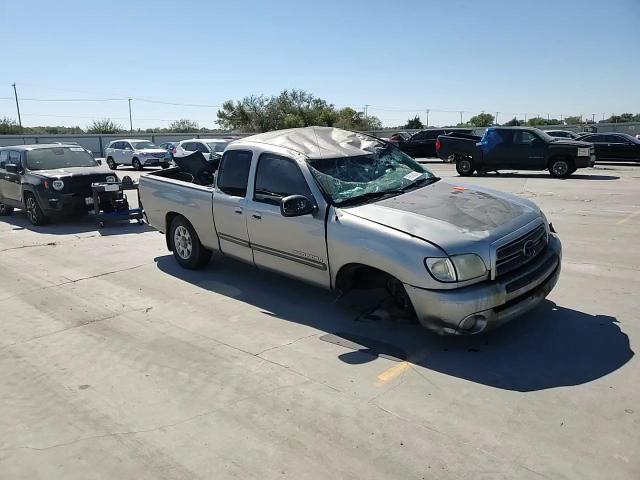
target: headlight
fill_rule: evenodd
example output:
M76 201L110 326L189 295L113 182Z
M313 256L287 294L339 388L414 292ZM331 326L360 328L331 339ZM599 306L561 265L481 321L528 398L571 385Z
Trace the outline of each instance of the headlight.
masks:
M106 177L106 182L109 183L113 183L117 182L117 180L116 176L110 175Z
M442 282L456 282L456 275L454 267L450 259L445 257L446 258L425 258L425 265L433 277Z
M59 191L63 189L64 187L64 182L61 180L55 180L52 182L52 186L55 190Z
M487 271L485 264L481 257L475 254L465 254L461 255L456 255L451 257L451 260L456 270L458 281L464 281L483 276Z

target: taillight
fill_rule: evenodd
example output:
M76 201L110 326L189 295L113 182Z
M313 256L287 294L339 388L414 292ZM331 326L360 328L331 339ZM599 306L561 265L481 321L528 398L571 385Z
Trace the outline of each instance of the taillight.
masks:
M436 140L435 146L437 151L439 151L441 147L441 142L439 138L437 139Z

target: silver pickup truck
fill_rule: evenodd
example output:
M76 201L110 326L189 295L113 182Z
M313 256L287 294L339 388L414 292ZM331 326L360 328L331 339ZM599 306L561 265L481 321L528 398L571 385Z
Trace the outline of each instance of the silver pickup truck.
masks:
M213 251L329 289L343 292L361 288L386 288L400 307L417 317L422 325L441 334L476 334L503 323L531 309L547 296L558 280L561 267L561 241L535 203L512 195L441 180L393 145L370 136L328 127L308 127L258 134L229 144L217 168L185 168L175 167L141 177L139 192L150 225L166 235L166 244L182 267L199 268L208 262Z

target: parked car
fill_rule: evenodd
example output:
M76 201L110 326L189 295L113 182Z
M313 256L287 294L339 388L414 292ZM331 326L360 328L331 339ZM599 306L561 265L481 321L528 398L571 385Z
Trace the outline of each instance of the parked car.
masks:
M571 131L565 130L544 130L544 132L553 137L558 138L563 138L576 139L579 135Z
M412 134L408 132L400 131L402 132L396 132L391 135L387 140L391 142L397 144L400 142L409 140Z
M170 164L171 158L166 150L157 146L148 140L127 139L112 141L106 149L105 154L107 164L113 171L120 165L131 165L136 170L141 170L146 166L161 166L166 169Z
M579 141L588 142L594 146L596 161L631 161L640 162L640 139L634 137L628 134L612 132L610 133L591 133L579 136Z
M442 334L477 334L522 314L543 300L559 280L562 244L540 209L531 201L480 187L463 186L439 178L391 144L368 135L327 127L309 127L258 134L235 142L226 148L218 170L203 159L177 167L143 176L138 187L151 226L165 234L167 245L180 265L190 269L203 267L215 252L320 286L344 292L360 288L385 288L404 311L415 315L424 326Z
M176 147L176 151L173 156L187 156L197 151L202 153L208 160L219 159L227 146L230 142L229 140L221 139L190 139L180 141Z
M565 178L580 168L593 167L595 160L594 149L589 143L555 138L536 128L510 127L489 127L482 137L455 133L439 136L437 143L438 156L448 162L455 162L457 172L462 176L469 176L475 172L498 171L504 169L527 170L548 170L552 176Z
M25 209L29 220L34 225L43 225L53 217L69 214L80 213L93 209L92 183L97 182L114 183L118 181L118 177L102 166L82 147L66 145L47 144L13 146L0 148L0 215L12 215L14 208ZM120 196L120 192L105 195L104 200L109 200L109 195Z
M166 142L159 145L159 147L170 153L170 154L172 158L176 151L176 148L179 142Z
M405 153L414 158L433 157L437 157L436 146L436 140L438 136L453 132L460 133L472 133L474 129L460 128L453 128L449 129L430 129L421 131L414 134L407 140L401 140L397 142L397 146Z

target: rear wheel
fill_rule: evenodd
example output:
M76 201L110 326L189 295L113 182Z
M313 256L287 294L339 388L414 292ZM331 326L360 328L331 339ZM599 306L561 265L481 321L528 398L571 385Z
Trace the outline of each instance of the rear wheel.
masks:
M39 226L44 225L48 222L48 218L44 214L37 201L35 197L32 193L25 193L25 204L27 216L30 222L35 226Z
M143 168L138 158L133 158L132 163L133 168L136 170L142 170Z
M475 169L474 168L473 163L471 159L467 157L462 157L457 159L456 164L456 170L460 176L469 176L473 175Z
M117 169L117 165L111 156L106 159L106 162L108 166L111 170L115 170Z
M14 209L14 208L2 203L0 203L0 216L8 216L12 214Z
M572 174L575 170L573 163L569 160L565 158L555 158L550 162L549 167L549 171L552 176L558 178L565 178Z
M204 267L209 261L211 257L211 251L207 249L201 244L198 236L191 224L184 218L184 217L178 216L172 221L170 233L171 244L174 256L180 265L188 269L198 269Z

